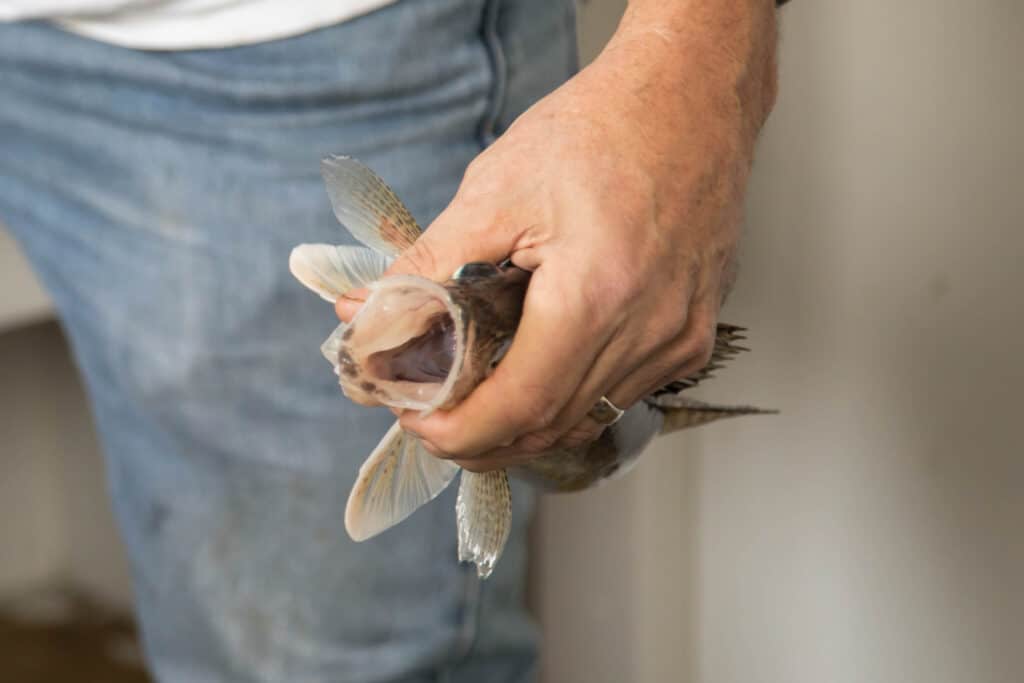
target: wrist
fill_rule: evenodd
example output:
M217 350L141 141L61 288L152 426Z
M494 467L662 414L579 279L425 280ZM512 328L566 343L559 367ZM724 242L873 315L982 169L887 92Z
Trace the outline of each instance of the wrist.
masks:
M615 35L590 68L610 73L615 90L623 96L635 99L644 112L673 112L687 120L705 116L724 125L735 127L751 145L774 104L777 91L777 72L775 51L777 40L774 3L764 0L693 0L668 7L664 3L633 0Z

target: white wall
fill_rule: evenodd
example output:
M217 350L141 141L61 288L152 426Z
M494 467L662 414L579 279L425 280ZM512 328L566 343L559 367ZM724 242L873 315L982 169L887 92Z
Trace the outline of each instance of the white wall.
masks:
M663 441L632 478L583 496L547 499L538 530L541 613L547 628L546 680L552 683L639 681L818 683L913 681L999 683L1022 680L1024 631L1024 439L1020 427L1024 276L1019 261L1024 251L1024 143L1019 122L1024 105L1024 4L1017 0L830 3L794 0L784 14L782 96L763 139L751 191L741 281L723 318L752 327L751 353L702 391L704 396L772 405L784 410L780 417L739 420Z

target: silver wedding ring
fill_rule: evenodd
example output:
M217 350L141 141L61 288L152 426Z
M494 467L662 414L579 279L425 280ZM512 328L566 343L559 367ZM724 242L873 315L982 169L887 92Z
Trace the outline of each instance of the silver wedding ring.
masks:
M606 397L602 396L598 402L588 413L587 415L602 425L609 426L615 424L623 416L625 411L619 408L615 405Z

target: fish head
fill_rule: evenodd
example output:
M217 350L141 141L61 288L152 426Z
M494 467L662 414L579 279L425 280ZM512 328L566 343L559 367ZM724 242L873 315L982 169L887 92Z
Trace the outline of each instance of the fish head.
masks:
M495 369L510 347L521 318L526 291L530 278L530 273L509 264L498 266L488 263L469 263L459 268L445 286L452 299L462 312L467 336L463 373L470 391L487 378ZM452 397L460 402L469 392Z
M475 263L463 266L444 284L419 276L399 275L380 279L369 286L370 293L364 305L342 333L334 359L342 389L352 400L365 405L377 405L430 412L438 408L448 409L458 404L495 369L508 347L518 325L529 274L517 268Z

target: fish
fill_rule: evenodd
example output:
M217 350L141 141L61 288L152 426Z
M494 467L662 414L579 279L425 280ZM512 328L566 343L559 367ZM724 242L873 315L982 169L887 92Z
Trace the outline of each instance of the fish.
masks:
M370 292L352 322L340 324L321 346L321 352L331 364L344 394L358 404L419 411L424 415L457 406L496 369L516 335L531 274L508 261L498 263L476 262L461 265L445 283L413 275L383 276L389 265L423 233L419 225L392 189L368 167L350 156L330 156L321 161L321 170L335 217L361 245L300 244L291 251L288 268L298 281L330 303L358 288ZM628 472L655 436L732 417L776 412L746 405L718 405L689 398L684 392L707 379L738 353L746 351L742 327L719 323L710 363L692 376L665 386L630 407L591 444L567 448L553 448L516 467L477 474L429 453L415 435L408 432L396 421L360 468L345 508L345 527L352 540L364 541L394 526L442 493L461 474L456 507L459 561L473 563L482 579L491 574L507 541L511 523L510 475L521 479L546 492L580 491Z

